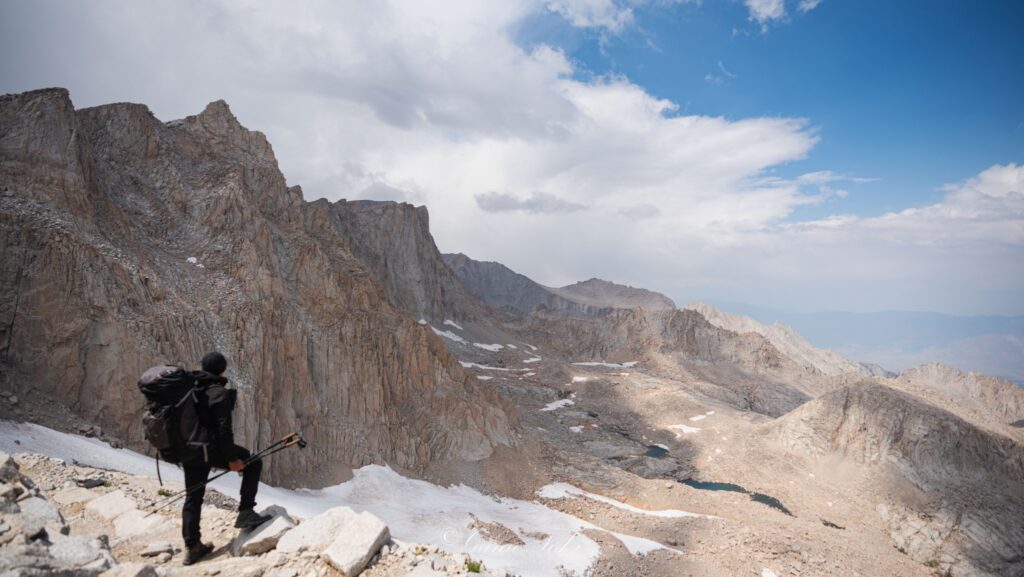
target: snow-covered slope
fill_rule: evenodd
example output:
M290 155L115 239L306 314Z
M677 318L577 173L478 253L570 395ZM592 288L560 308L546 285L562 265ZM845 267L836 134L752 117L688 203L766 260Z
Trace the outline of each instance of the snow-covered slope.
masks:
M485 495L465 485L442 486L404 477L387 467L372 465L355 470L351 481L319 490L291 490L261 485L257 496L261 506L276 504L301 517L312 517L332 507L344 505L358 512L367 510L388 523L393 536L404 541L434 545L446 550L468 554L492 567L502 567L521 575L557 577L564 574L561 568L580 575L585 574L599 556L599 545L581 532L588 529L605 531L588 522L533 502ZM11 453L38 453L92 467L110 469L137 475L155 475L154 459L125 449L116 449L98 440L63 433L37 425L0 421L0 451ZM517 533L525 544L519 546L497 546L481 539L469 525L474 521L472 515L483 522L500 523ZM656 549L671 549L655 541L611 532L635 555L641 555ZM212 487L229 496L238 494L240 477L228 474L212 483ZM178 469L164 465L163 474L165 483L181 488L184 480ZM654 515L676 515L654 511ZM531 537L544 534L546 539Z
M817 348L787 325L776 322L769 326L748 317L721 311L706 303L697 302L686 305L685 309L696 311L706 318L712 325L741 334L751 332L764 336L782 353L802 366L815 369L826 375L837 375L845 373L857 373L869 376L889 376L888 372L876 365L869 365L852 361L831 350Z

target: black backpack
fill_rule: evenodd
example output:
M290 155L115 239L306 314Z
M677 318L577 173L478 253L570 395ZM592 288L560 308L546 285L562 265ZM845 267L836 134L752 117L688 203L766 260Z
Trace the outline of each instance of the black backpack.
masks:
M195 375L177 366L162 365L150 368L139 379L138 386L148 403L142 419L145 438L158 452L159 457L170 463L179 463L202 452L203 460L208 461L207 449L210 438L209 430L201 423L197 409L198 397L202 390Z

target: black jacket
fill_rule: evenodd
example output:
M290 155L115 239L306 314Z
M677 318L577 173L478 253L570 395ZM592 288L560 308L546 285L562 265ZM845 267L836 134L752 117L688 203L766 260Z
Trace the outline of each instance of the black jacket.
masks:
M210 433L209 446L210 462L216 464L221 460L228 462L242 458L234 441L233 430L232 413L236 403L237 391L226 387L228 381L223 377L200 371L195 372L199 391L197 409L200 422Z

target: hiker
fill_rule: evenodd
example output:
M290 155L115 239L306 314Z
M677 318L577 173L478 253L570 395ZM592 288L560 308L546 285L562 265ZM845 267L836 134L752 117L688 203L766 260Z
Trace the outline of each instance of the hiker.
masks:
M252 455L248 450L234 443L232 427L232 417L237 391L226 387L228 380L222 376L227 367L227 361L223 354L215 351L204 356L201 362L202 370L194 373L198 390L196 408L200 425L208 429L209 441L202 449L192 450L180 460L184 471L185 487L197 489L187 492L182 511L182 532L186 549L183 565L192 565L213 551L213 545L201 541L200 525L201 511L205 493L205 484L212 468L229 469L242 474L238 517L234 526L243 529L251 529L270 519L255 512L255 500L262 468L262 460L257 459L247 464L244 462Z

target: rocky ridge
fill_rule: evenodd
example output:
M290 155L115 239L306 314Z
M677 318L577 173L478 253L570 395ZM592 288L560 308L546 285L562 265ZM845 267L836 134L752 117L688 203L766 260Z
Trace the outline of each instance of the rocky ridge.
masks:
M790 327L778 322L771 325L765 325L751 318L721 311L708 304L698 302L687 304L684 309L697 311L715 326L741 334L750 332L758 334L766 338L781 352L793 360L808 368L812 368L826 375L838 375L844 373L855 373L867 376L891 376L891 374L877 366L848 360L832 350L816 348L809 342Z
M329 212L303 202L300 188L287 186L264 135L243 128L223 102L212 103L199 115L163 124L142 104L113 104L75 111L66 90L50 89L0 97L0 242L4 256L0 272L0 368L14 395L38 392L133 446L144 448L137 414L142 404L133 383L147 366L170 362L196 363L206 350L217 348L230 352L229 378L241 390L237 434L243 444L264 444L296 429L306 434L312 449L280 459L269 468L269 480L313 486L332 484L344 476L348 468L379 461L414 470L445 459L481 459L497 445L513 443L514 409L463 370L436 335L390 304L387 293L350 248L351 242L335 230Z
M1013 439L981 429L914 396L868 380L828 392L764 427L764 431L789 450L822 458L836 456L876 468L880 478L906 479L880 484L887 501L878 504L878 513L888 524L895 544L923 562L935 560L959 575L1015 575L1024 570L1024 526L1019 523L1024 513L1024 447Z

